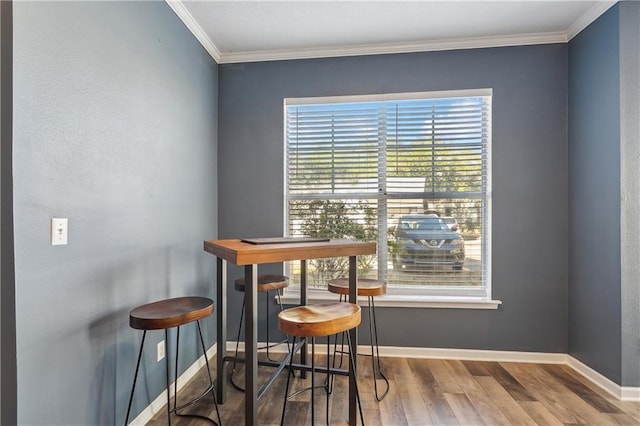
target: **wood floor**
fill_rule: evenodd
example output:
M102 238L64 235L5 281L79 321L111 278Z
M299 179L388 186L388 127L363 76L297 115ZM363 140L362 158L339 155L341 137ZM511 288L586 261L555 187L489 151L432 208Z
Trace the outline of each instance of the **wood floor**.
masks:
M390 392L383 401L377 402L374 397L370 358L359 357L359 384L366 425L585 425L640 425L640 403L618 401L565 365L394 358L382 358L383 369L391 384ZM280 421L286 375L286 369L260 402L258 407L259 425L277 425ZM243 394L228 385L225 403L219 406L224 426L244 425ZM337 377L335 390L331 398L330 425L347 425L347 377ZM285 425L310 424L310 392L305 392L288 403ZM198 394L205 384L205 373L203 368L179 395L179 400ZM203 414L216 419L212 399L210 395L184 411ZM325 425L325 393L320 389L316 394L316 424ZM199 419L173 416L171 424L192 426L210 424ZM155 416L149 425L163 425L167 422L165 410ZM259 367L260 380L265 380L272 370L266 367ZM310 379L303 380L295 377L294 387L308 386ZM316 383L324 381L325 375L317 374ZM317 363L324 363L324 357L319 357Z

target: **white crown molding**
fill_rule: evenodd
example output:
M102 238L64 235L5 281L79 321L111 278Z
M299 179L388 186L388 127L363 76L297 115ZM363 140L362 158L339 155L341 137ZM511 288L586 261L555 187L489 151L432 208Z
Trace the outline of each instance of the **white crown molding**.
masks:
M617 0L613 1L599 1L590 9L586 12L573 23L566 31L567 41L569 41L573 38L615 4L619 1Z
M321 58L423 52L469 49L557 43L566 43L574 37L611 7L619 1L599 0L595 5L573 23L566 31L542 33L520 34L513 35L448 39L408 43L391 43L364 45L357 45L309 49L294 49L236 52L225 53L220 51L184 5L182 0L165 0L169 6L183 22L214 60L219 64Z
M177 15L205 49L216 62L220 64L221 53L202 28L180 0L165 0L168 5Z
M409 43L391 43L308 49L293 49L222 53L219 63L223 64L230 63L255 62L301 59L389 54L468 49L498 47L541 44L567 43L566 32L551 32L549 33L519 34L515 35L491 37L481 37L450 39Z

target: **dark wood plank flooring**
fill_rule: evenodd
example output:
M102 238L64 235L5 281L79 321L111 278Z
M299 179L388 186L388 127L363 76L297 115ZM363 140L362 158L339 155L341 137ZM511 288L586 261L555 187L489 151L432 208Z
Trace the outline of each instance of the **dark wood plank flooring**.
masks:
M640 426L640 402L620 402L567 366L539 364L398 358L382 358L383 368L392 385L389 394L381 403L374 398L370 358L360 357L358 366L360 390L366 425L635 425ZM286 369L275 382L258 406L259 425L277 425L280 421L286 375ZM229 385L226 389L226 402L219 406L224 426L244 425L243 394ZM346 426L348 417L347 394L347 377L337 377L334 392L330 400L330 424ZM310 424L310 393L306 391L288 403L285 425ZM179 401L197 395L206 383L204 368L179 394ZM211 396L184 410L216 418ZM326 424L324 391L318 390L316 394L316 424ZM199 419L172 416L172 424L179 426L191 426L212 424ZM166 411L160 411L148 425L163 425L167 424ZM309 385L310 380L297 377L292 382L295 389ZM266 380L272 370L266 367L259 367L259 380ZM325 374L317 374L316 383L324 381ZM317 365L324 365L325 357L318 357Z

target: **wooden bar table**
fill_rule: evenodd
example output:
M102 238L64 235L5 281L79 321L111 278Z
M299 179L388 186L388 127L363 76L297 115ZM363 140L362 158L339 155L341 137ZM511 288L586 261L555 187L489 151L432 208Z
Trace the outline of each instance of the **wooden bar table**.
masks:
M301 304L307 304L306 279L306 259L349 256L349 303L357 303L357 266L356 259L358 255L376 254L376 243L347 240L308 241L304 239L286 238L258 239L236 239L214 240L204 241L204 251L217 256L217 367L216 390L219 403L224 403L225 396L224 383L224 359L226 354L227 284L227 262L240 266L245 266L245 342L245 425L257 425L257 404L259 396L257 385L257 279L258 275L257 264L272 263L296 260L301 260ZM357 412L355 386L355 372L349 367L349 425L357 425ZM354 347L352 356L357 357L357 328L350 331Z

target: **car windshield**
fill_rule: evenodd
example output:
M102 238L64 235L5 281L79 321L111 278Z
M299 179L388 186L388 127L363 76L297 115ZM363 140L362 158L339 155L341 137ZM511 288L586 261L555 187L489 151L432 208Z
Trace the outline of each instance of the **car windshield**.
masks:
M431 231L436 230L448 230L448 228L442 219L436 218L421 218L417 219L404 219L401 223L401 228L411 230L427 230Z

